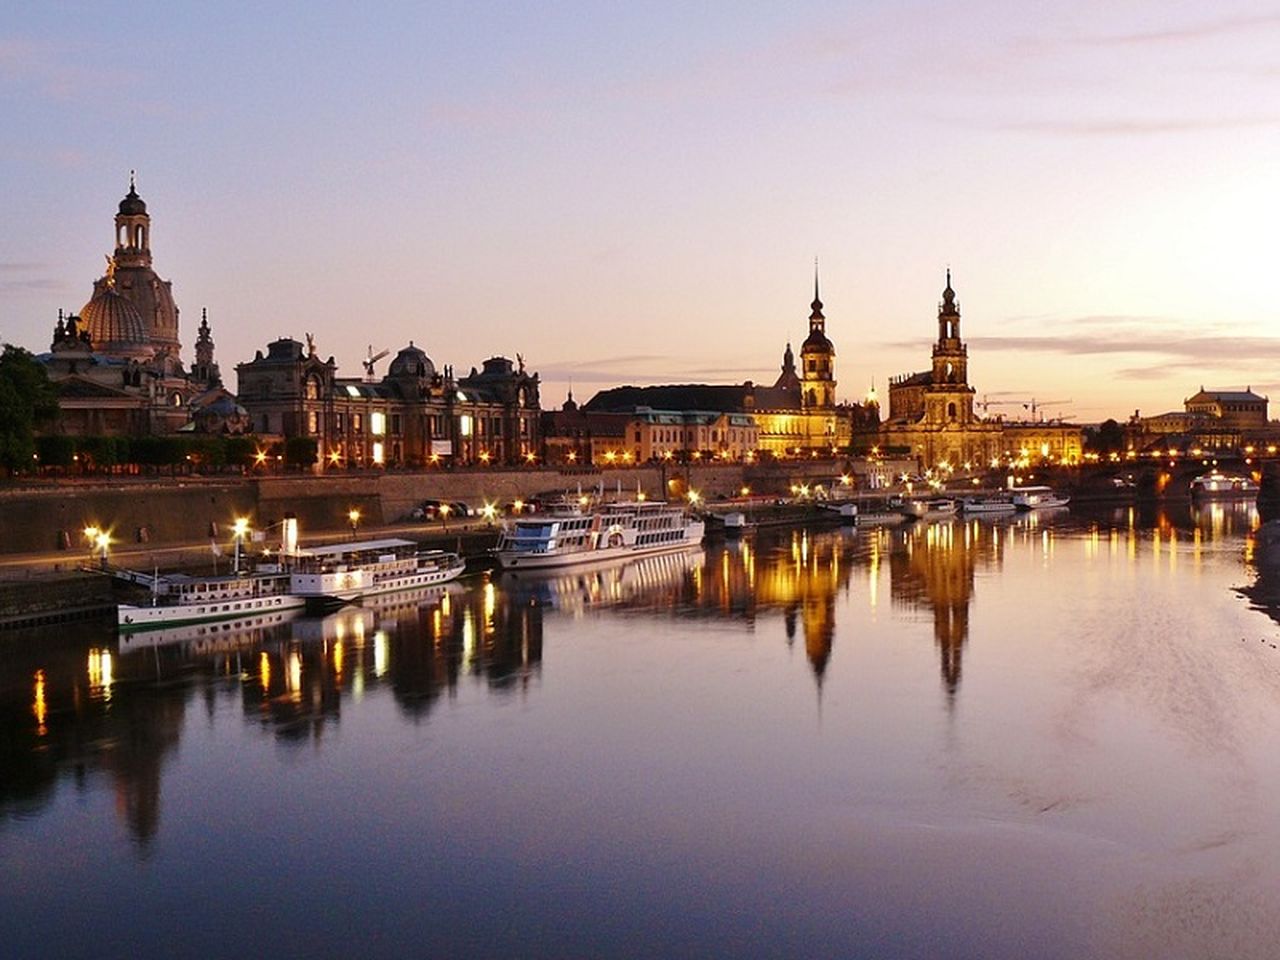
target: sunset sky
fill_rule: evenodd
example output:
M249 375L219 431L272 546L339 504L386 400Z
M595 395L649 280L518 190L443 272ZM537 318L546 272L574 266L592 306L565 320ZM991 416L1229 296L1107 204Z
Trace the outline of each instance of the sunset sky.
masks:
M461 373L492 354L521 355L544 378L543 406L559 406L570 380L580 401L604 384L774 379L785 342L804 339L816 255L842 398L855 399L895 374L926 368L945 267L952 266L977 394L1008 415L1032 398L1083 421L1176 409L1197 387L1252 388L1280 399L1280 6L1223 2L927 3L308 3L11 3L0 29L0 165L6 228L0 235L0 339L45 351L59 309L80 310L113 245L113 217L133 167L152 216L155 269L174 284L188 363L201 308L207 306L225 378L275 336L314 333L320 352L356 376L367 347L397 349L412 339Z

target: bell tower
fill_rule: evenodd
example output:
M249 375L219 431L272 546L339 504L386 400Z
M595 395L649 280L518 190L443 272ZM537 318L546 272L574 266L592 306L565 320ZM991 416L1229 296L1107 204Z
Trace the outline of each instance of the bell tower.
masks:
M119 205L115 220L116 230L115 260L119 268L151 268L152 261L149 243L151 225L145 201L136 193L135 174L131 170L129 192Z
M801 352L801 407L807 411L831 411L835 408L834 347L825 334L825 318L819 292L817 266L815 262L815 292L809 319L809 333L802 345Z
M931 422L968 424L974 420L973 407L974 390L967 382L967 347L960 337L960 312L948 267L946 278L946 284L938 312L938 339L933 348L931 380L928 390L927 417Z

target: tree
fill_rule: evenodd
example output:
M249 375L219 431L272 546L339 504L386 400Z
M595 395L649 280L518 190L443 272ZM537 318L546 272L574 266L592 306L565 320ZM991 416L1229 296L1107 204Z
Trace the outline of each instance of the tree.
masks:
M1108 419L1099 425L1097 430L1086 430L1086 447L1089 451L1102 455L1123 452L1126 446L1124 428L1114 419Z
M37 427L56 418L58 411L56 387L49 381L43 366L25 349L5 343L0 357L0 463L11 475L15 470L30 467L36 454L35 433Z
M285 464L292 466L298 466L307 467L315 464L318 457L318 442L312 437L291 437L286 440L284 452Z

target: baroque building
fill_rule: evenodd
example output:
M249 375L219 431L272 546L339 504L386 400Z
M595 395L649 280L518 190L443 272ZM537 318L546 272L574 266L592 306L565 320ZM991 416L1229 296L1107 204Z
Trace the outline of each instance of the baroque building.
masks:
M968 350L961 334L960 310L949 269L937 316L937 334L929 370L890 378L888 415L878 426L878 442L888 451L897 451L915 460L921 469L943 468L976 470L1011 462L1039 458L1078 463L1083 451L1080 426L1056 422L1008 423L1001 418L982 418L975 411L975 388L968 383Z
M251 361L237 365L239 401L249 413L253 429L259 436L314 439L323 467L425 466L431 464L516 464L537 460L539 448L539 377L526 371L522 358L493 357L465 377L455 377L452 366L440 368L412 341L393 358L384 377L376 378L371 359L362 378L339 378L334 357L322 360L309 333L306 345L290 338L277 339Z
M196 346L197 362L188 370L182 365L178 310L169 281L159 277L152 264L150 215L131 175L129 191L119 204L115 220L115 247L103 276L94 281L92 296L77 314L67 316L60 310L49 351L38 356L59 392L60 415L56 431L69 436L140 436L209 429L235 433L245 425L243 413L221 385L207 314L203 315Z
M630 415L633 420L624 449L643 460L679 453L727 459L752 459L758 451L779 457L838 452L851 443L853 423L861 412L856 406L837 404L834 368L835 349L825 330L826 321L815 271L814 297L808 322L808 334L801 346L799 371L790 342L785 347L780 374L771 387L748 381L740 385L683 384L642 387L626 386L600 391L582 409L589 414L613 413Z

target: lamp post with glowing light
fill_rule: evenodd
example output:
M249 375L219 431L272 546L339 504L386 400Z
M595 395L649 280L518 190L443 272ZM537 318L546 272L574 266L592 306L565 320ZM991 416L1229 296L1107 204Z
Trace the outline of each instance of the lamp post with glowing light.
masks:
M442 521L444 531L447 532L447 521L450 510L450 505L446 503L442 503L440 506L439 511Z
M99 527L95 525L88 525L83 530L83 535L88 545L88 549L89 559L92 560L93 553L98 541L98 536L101 531Z
M347 515L351 531L351 536L352 542L356 540L358 525L361 515L360 510L353 508L349 510Z
M237 575L240 571L240 563L242 548L242 544L249 527L249 520L244 517L237 517L234 522L233 526L234 538L234 555L233 572Z
M102 569L106 570L108 566L108 550L111 540L109 533L103 530L99 530L96 535L96 542L97 546L100 551L100 564Z

